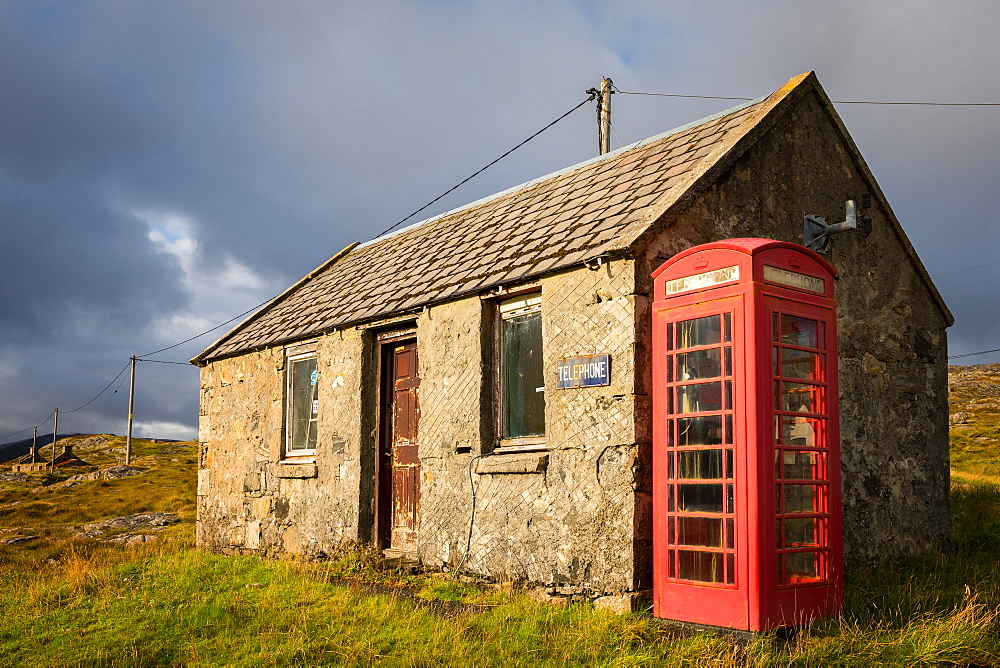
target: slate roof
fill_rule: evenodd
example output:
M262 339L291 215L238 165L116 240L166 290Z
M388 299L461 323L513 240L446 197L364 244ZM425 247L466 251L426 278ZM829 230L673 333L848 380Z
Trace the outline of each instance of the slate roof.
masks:
M349 246L283 293L192 360L195 364L304 337L352 323L380 318L424 305L538 277L638 243L651 224L681 198L699 178L710 178L713 170L797 87L819 87L814 75L808 73L795 78L773 94L538 179L363 244Z

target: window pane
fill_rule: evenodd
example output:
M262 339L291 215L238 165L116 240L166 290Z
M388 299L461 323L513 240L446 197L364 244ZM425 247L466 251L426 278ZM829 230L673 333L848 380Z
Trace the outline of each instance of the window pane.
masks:
M703 378L714 378L720 376L720 348L704 350L677 354L678 381L685 381Z
M824 478L821 467L821 454L813 451L797 451L785 450L775 452L776 464L776 475L787 480L823 480Z
M717 344L721 342L721 319L719 315L715 315L679 322L677 324L677 348L687 348L705 345Z
M722 547L722 519L706 517L686 517L682 516L677 518L678 544L692 546Z
M783 314L781 317L781 342L785 344L816 348L818 347L818 322L814 320Z
M542 353L541 312L536 312L503 319L501 324L502 424L502 438L513 438L544 435L544 387Z
M817 386L798 383L785 382L781 384L783 390L779 405L783 411L817 413L821 412L821 403L819 397L821 388Z
M316 368L316 358L291 361L290 368L291 379L290 396L290 405L291 417L289 423L288 451L316 449L316 428L318 413L318 372Z
M818 493L818 487L814 485L784 485L785 506L784 513L813 512L821 512L820 501Z
M678 511L683 512L722 512L722 484L684 484L678 486Z
M822 447L824 444L818 434L823 419L784 415L786 416L775 416L776 442L780 442L786 445L805 447Z
M792 553L784 555L784 566L785 576L784 583L789 584L806 580L814 580L819 579L817 554L813 552L805 552L801 553Z
M818 545L819 527L820 518L792 518L784 520L784 542L783 547L789 548L800 547L814 546Z
M679 471L679 477L683 479L722 479L722 450L707 450L683 451L677 452Z
M691 418L678 418L678 445L682 446L701 445L718 445L722 443L722 416L703 416Z
M678 551L679 561L679 569L678 578L706 582L723 582L723 554L719 553L690 551Z
M721 410L722 406L722 387L720 382L702 383L677 387L678 398L677 413L686 413L703 412Z
M820 355L816 353L789 348L782 348L782 364L781 373L782 377L808 380L821 380Z

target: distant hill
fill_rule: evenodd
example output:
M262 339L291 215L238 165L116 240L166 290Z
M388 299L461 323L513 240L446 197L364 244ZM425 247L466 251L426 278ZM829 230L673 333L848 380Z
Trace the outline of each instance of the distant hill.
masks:
M33 438L28 438L23 440L0 445L0 463L9 461L29 453L32 443ZM39 434L37 438L37 442L40 448L45 449L52 445L52 433L47 434ZM59 434L59 440L69 437L73 437L83 435L78 433L70 434Z

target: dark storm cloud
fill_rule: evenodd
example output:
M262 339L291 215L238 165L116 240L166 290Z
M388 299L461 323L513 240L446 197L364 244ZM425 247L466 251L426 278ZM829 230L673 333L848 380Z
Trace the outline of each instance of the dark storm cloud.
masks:
M221 322L280 291L351 241L369 239L585 98L583 91L607 74L623 89L755 97L773 90L790 77L814 68L832 98L997 101L1000 95L991 34L1000 13L996 3L804 3L791 1L671 3L637 0L612 3L559 1L319 3L313 2L30 2L0 4L0 259L6 276L0 285L0 434L31 424L56 406L77 407L105 385L133 354L156 350ZM1000 227L990 224L1000 145L995 110L840 107L840 112L932 276L995 260ZM593 109L587 107L409 223L593 156L595 146ZM941 278L943 293L958 318L950 339L955 354L1000 347L1000 282L961 287L1000 276L1000 265ZM150 434L192 436L197 414L197 372L183 367L142 364L136 414ZM629 143L718 111L732 103L617 95L614 100L615 143ZM122 430L124 388L65 419L68 430ZM193 355L232 325L159 356L179 361Z

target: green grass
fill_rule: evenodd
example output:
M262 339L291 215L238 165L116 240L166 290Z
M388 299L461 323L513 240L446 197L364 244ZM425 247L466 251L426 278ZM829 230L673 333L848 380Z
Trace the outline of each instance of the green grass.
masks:
M193 547L195 445L139 443L136 463L147 470L139 477L27 493L15 485L0 488L0 531L29 526L42 539L0 551L0 665L294 665L386 663L392 665L750 665L755 666L1000 665L1000 486L998 417L992 404L958 391L952 410L965 410L970 420L953 428L953 549L949 555L922 558L848 577L843 616L817 623L787 643L769 633L749 642L722 635L690 632L642 615L615 616L583 603L560 607L534 602L512 585L500 586L454 581L439 574L409 575L385 569L374 550L351 551L327 562L310 564L202 553ZM185 521L164 531L159 542L132 547L69 538L73 524L147 511L175 512ZM113 443L106 452L108 463L116 459Z

